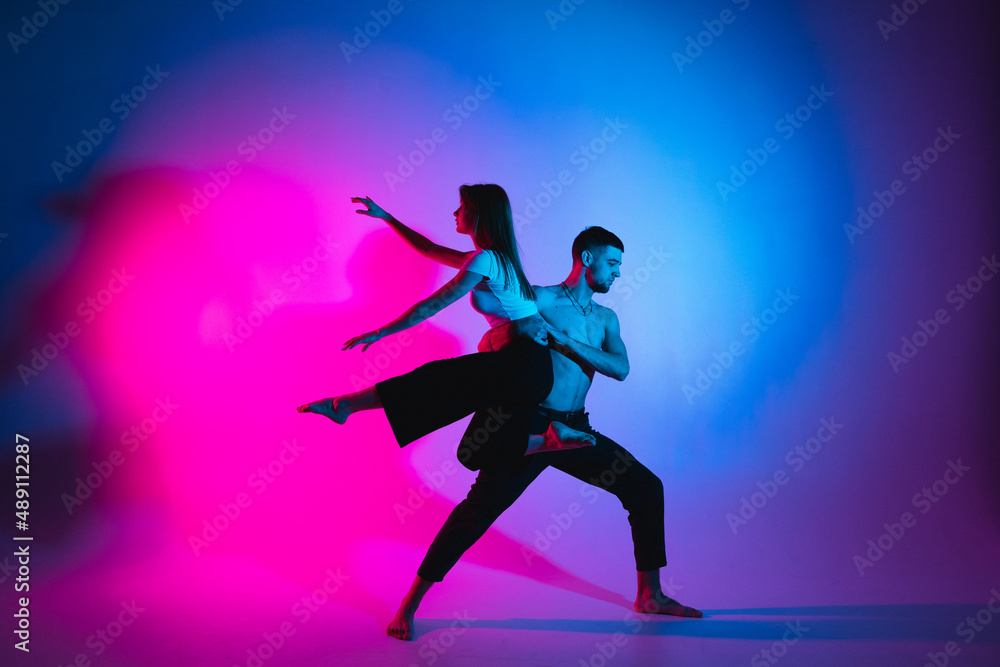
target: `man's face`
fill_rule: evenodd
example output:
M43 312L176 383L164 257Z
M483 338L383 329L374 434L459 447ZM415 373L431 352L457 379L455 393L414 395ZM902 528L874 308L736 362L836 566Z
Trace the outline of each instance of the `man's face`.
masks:
M615 279L620 277L620 268L623 251L611 246L604 247L595 249L591 256L591 262L586 271L586 279L589 286L595 293L607 293Z

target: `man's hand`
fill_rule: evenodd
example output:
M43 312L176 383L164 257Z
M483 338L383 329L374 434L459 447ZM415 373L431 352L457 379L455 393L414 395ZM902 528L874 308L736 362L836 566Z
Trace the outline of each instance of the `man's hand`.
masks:
M629 367L625 347L620 337L617 318L612 311L609 311L602 348L596 348L583 340L574 338L564 331L558 329L546 321L550 348L562 354L580 365L586 373L597 372L621 381L628 375Z
M368 333L353 337L344 343L343 352L359 344L365 344L361 351L363 352L371 345L381 339L383 335L380 328Z
M565 348L570 346L571 338L564 332L556 328L548 322L543 319L544 326L547 331L548 337L549 345L553 347L560 347Z

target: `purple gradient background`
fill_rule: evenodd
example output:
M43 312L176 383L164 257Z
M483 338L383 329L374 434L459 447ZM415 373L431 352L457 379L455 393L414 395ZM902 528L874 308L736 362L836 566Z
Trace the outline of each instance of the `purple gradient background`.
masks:
M493 6L409 2L349 63L339 46L386 3L240 4L220 17L208 0L153 6L68 3L27 43L5 54L6 214L0 244L4 281L2 438L31 438L32 656L17 664L67 664L80 652L108 664L160 664L147 648L193 637L161 663L211 662L213 636L280 612L338 568L350 578L336 596L341 625L368 636L386 623L437 528L474 479L453 458L464 420L399 451L381 412L359 414L342 427L293 411L296 405L439 358L472 352L486 323L462 301L403 338L388 338L367 351L340 352L340 341L383 324L449 279L450 273L420 258L376 221L355 215L350 196L367 195L438 243L469 249L450 224L461 183L499 182L511 195L527 274L537 284L555 284L569 272L571 239L585 226L600 223L625 241L622 279L600 301L618 312L633 369L625 383L599 377L587 401L594 426L628 448L666 483L668 568L663 573L687 603L711 610L938 604L908 661L952 638L965 610L982 608L1000 582L997 329L1000 281L990 281L959 311L946 296L1000 250L996 194L996 9L990 3L929 1L885 40L875 22L892 14L891 3L718 3L586 2L553 28L544 13L558 4L516 2ZM491 576L529 579L537 601L499 600L496 617L575 618L551 596L566 593L611 603L633 586L629 525L613 497L590 504L577 480L547 471L449 577L471 598L490 592ZM150 611L100 658L84 642L134 597ZM722 198L716 184L771 136L781 147L734 193ZM909 362L894 370L887 357L940 308L951 317ZM672 55L728 7L736 19L680 72ZM51 167L106 116L116 128L61 180ZM854 560L907 510L917 523L861 575ZM896 178L907 188L869 229L852 238L844 230ZM110 103L142 80L147 66L170 72L124 120ZM933 143L941 127L961 136L916 182L902 166ZM789 138L774 124L823 85L834 94ZM211 543L193 549L190 540L243 492L252 503ZM971 469L922 515L912 499L959 460ZM125 461L82 502L67 508L67 495L117 449ZM35 376L18 372L70 321L82 330ZM799 470L784 457L816 434L824 418L844 427ZM733 530L730 517L780 470L789 478L754 516ZM91 322L79 305L108 286L115 269L135 277ZM231 160L241 169L197 215L181 211ZM799 297L756 341L746 334L780 289ZM700 395L684 392L736 340L746 349ZM251 161L240 144L270 123L276 108L293 117ZM178 407L132 452L126 434L168 399ZM447 136L405 179L386 178L438 128ZM584 515L539 554L539 538L576 501ZM485 78L496 85L458 125L446 110L467 100ZM270 483L252 475L278 457L287 442L301 449ZM965 651L966 665L997 650L997 623ZM36 4L6 4L0 26L14 32ZM282 297L244 340L240 327L277 289ZM604 150L589 159L576 152L608 128ZM4 616L14 608L13 574L4 571ZM544 197L563 170L573 178L555 197ZM5 445L4 479L13 478L13 448ZM246 664L236 651L219 662ZM730 629L713 636L755 638Z

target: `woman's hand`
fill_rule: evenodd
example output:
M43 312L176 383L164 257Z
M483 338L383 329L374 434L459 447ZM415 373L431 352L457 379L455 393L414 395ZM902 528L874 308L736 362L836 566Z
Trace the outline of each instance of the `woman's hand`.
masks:
M381 339L383 336L381 329L377 329L371 332L354 337L345 342L342 351L345 351L359 344L365 344L361 351L363 352L371 345Z
M532 318L527 318L518 333L531 339L540 345L546 346L549 341L547 330L549 326L545 320L540 317L534 317Z
M359 203L367 207L366 211L359 208L356 212L359 214L367 215L371 217L378 218L385 220L389 220L393 217L368 197L352 197L351 202Z

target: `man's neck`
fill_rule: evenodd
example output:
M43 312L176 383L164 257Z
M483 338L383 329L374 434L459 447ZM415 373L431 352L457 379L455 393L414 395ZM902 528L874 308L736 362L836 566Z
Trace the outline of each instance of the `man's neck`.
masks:
M586 282L583 270L581 266L579 269L574 269L562 283L565 287L581 305L585 307L591 300L594 293Z

